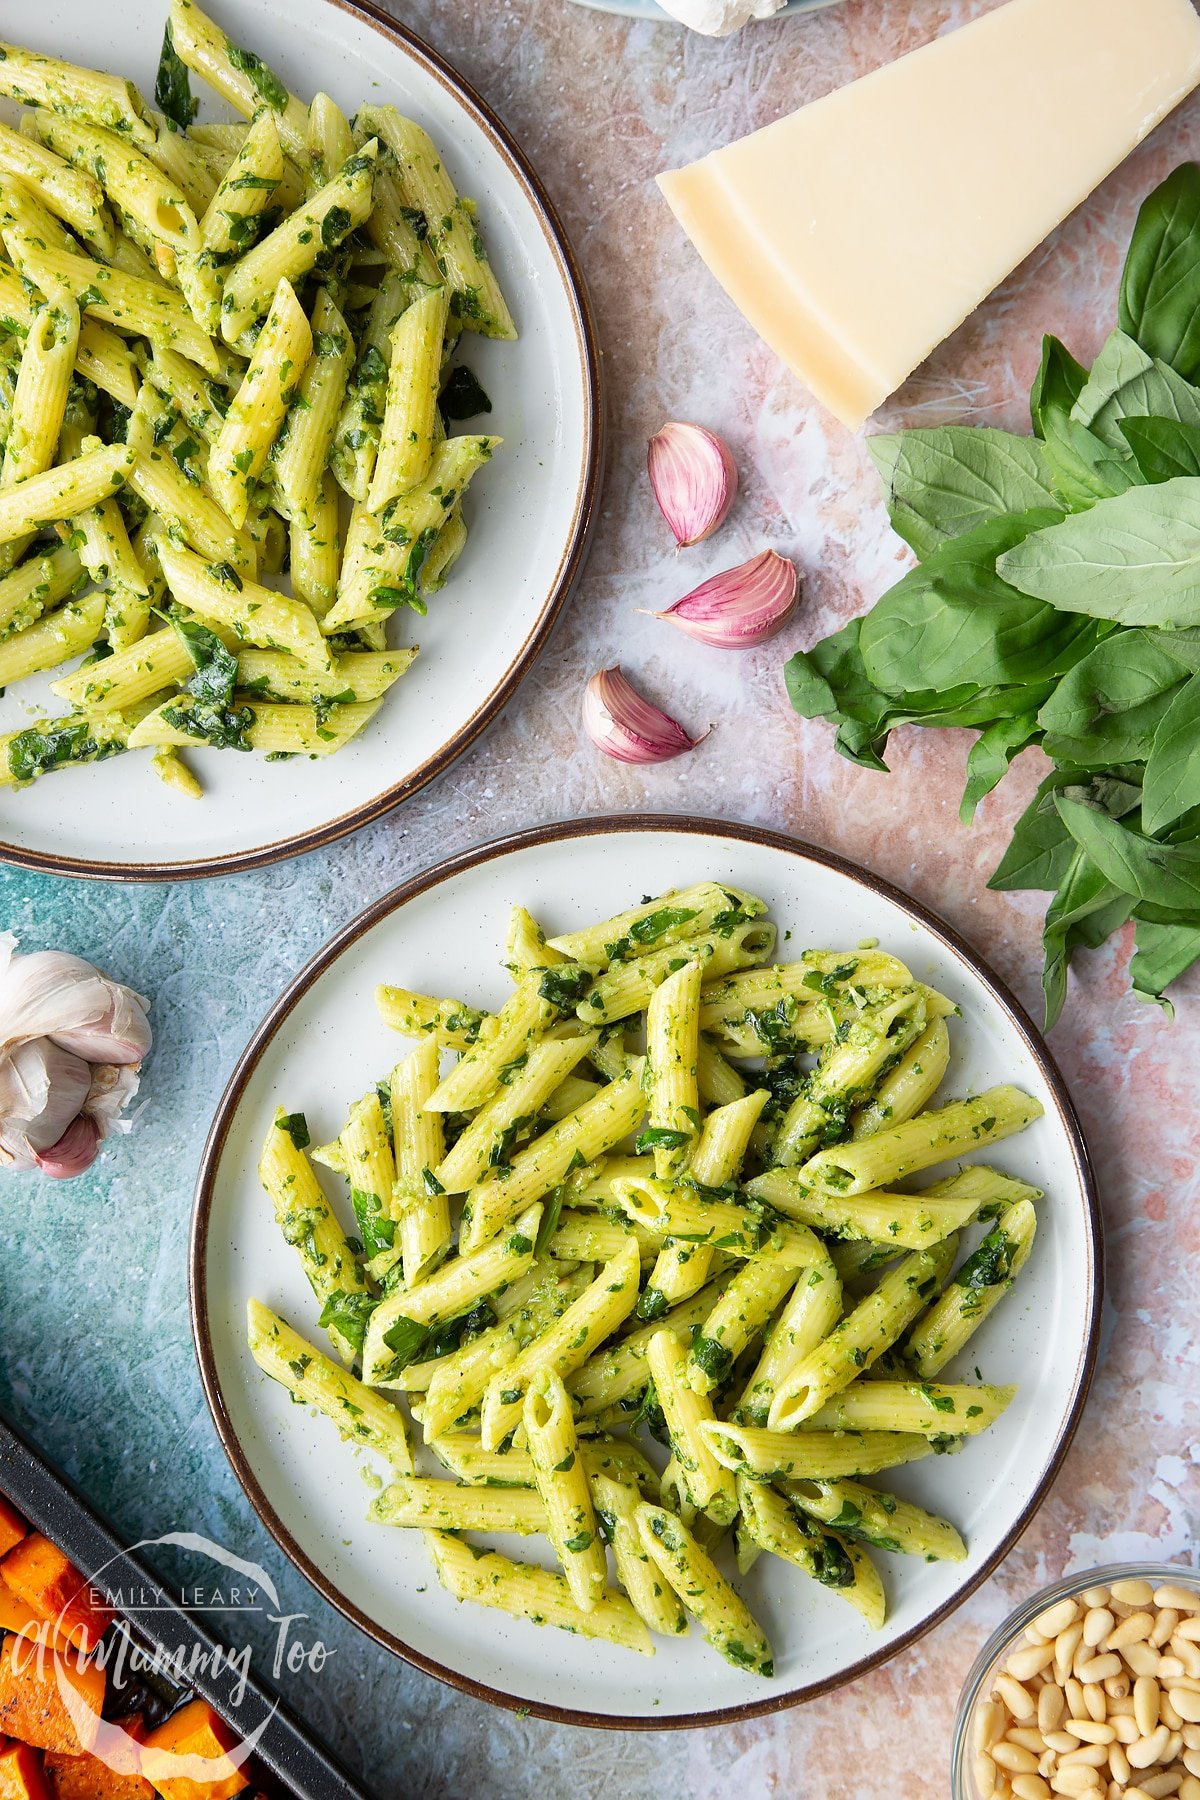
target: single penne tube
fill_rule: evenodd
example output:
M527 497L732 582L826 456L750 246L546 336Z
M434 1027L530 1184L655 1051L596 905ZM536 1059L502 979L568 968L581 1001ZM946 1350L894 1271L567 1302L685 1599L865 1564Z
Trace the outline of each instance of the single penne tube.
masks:
M458 195L440 155L429 136L419 125L403 117L393 106L362 106L357 117L358 128L373 131L393 156L403 203L424 219L426 239L433 256L451 284L454 308L463 325L493 338L514 339L518 333L485 253L474 214Z
M795 1363L778 1385L769 1409L768 1424L773 1431L791 1430L822 1407L895 1343L939 1288L952 1262L958 1241L954 1235L929 1248L910 1253L806 1356Z
M369 1260L392 1247L397 1225L393 1213L393 1191L396 1175L391 1142L379 1094L373 1089L351 1107L349 1116L338 1136L342 1167L351 1187L351 1200L365 1257Z
M567 1384L577 1405L580 1419L591 1419L627 1404L630 1411L650 1380L647 1357L649 1342L661 1330L666 1330L684 1342L707 1315L722 1289L716 1280L655 1321L617 1340L601 1345L588 1362L571 1376Z
M542 1109L543 1117L554 1123L575 1111L587 1101L596 1097L603 1084L581 1076L569 1075L550 1094Z
M799 1001L804 1008L836 1005L847 996L912 986L914 980L907 966L891 955L874 949L846 952L805 950L796 961L747 971L707 985L702 998L702 1029L723 1032L740 1023L746 1011L772 1012L782 1001ZM754 1046L760 1051L768 1044L755 1037ZM828 1041L828 1032L819 1041Z
M451 1534L430 1531L425 1534L441 1584L456 1598L499 1609L538 1624L553 1624L582 1636L600 1639L646 1655L654 1655L654 1646L643 1622L625 1596L609 1593L587 1613L575 1605L564 1577L541 1567L518 1564L492 1551L481 1551Z
M334 657L328 673L311 672L290 653L238 646L238 689L253 699L269 698L284 701L321 701L361 702L380 698L410 667L416 652L406 649L384 652L348 651Z
M305 511L295 513L289 523L288 535L291 579L294 595L308 604L317 618L323 619L334 603L340 566L341 550L338 489L332 474L326 471L314 496ZM411 664L418 652L414 647L402 652ZM380 648L384 642L380 633Z
M323 479L354 358L354 343L344 318L325 287L319 289L311 313L313 355L305 368L272 457L272 472L275 486L292 519L312 511Z
M434 1035L440 1047L464 1051L472 1047L478 1040L483 1023L491 1016L455 999L438 999L395 986L381 985L375 989L375 1003L382 1021L391 1028L411 1037Z
M875 1379L855 1382L802 1421L802 1430L871 1430L919 1432L932 1437L972 1435L988 1428L1009 1405L1017 1390L1015 1386L956 1384L947 1385Z
M449 303L447 288L438 286L412 301L393 329L386 400L377 457L366 504L372 512L380 512L389 502L412 488L426 476L434 453L443 346Z
M498 1323L442 1359L430 1375L425 1393L423 1426L427 1441L441 1438L451 1427L482 1400L492 1376L509 1366L536 1337L563 1315L591 1283L591 1271L576 1269L564 1274L546 1271L544 1264L535 1264L531 1272L488 1301ZM405 1371L406 1382L412 1375L411 1369Z
M506 937L504 963L515 981L537 970L542 971L549 967L563 964L567 959L549 948L544 931L526 908L518 904L511 907Z
M478 1035L476 1043L469 1048L441 1082L431 1098L430 1109L445 1112L471 1112L486 1104L521 1057L527 1056L532 1044L558 1017L556 1009L539 994L542 970L535 970L520 979L509 998Z
M973 1099L954 1101L939 1109L922 1113L902 1124L887 1127L867 1139L821 1151L804 1165L805 1180L836 1194L860 1194L918 1172L933 1165L984 1148L1022 1130L1042 1115L1042 1104L1011 1086L1002 1084Z
M441 275L424 236L418 236L412 216L413 210L405 205L390 153L385 149L380 158L375 183L373 208L363 227L363 233L388 267L388 272L411 284L417 281L427 284L437 283ZM358 129L354 134L356 144L366 142L370 134Z
M713 1408L706 1396L694 1391L688 1382L687 1353L674 1333L661 1329L648 1341L646 1363L660 1408L666 1421L672 1452L680 1468L691 1505L724 1525L730 1523L738 1510L735 1487L731 1473L713 1456L711 1448L700 1432L701 1423L714 1417Z
M898 1248L921 1249L968 1224L978 1211L978 1202L970 1192L958 1199L951 1193L941 1196L899 1194L885 1191L849 1196L832 1195L807 1185L796 1169L771 1169L747 1185L749 1196L827 1235L867 1239L879 1244L894 1243Z
M691 1344L687 1357L687 1381L695 1393L706 1396L728 1379L734 1365L746 1350L762 1334L772 1316L798 1279L794 1253L766 1250L746 1262L734 1274Z
M286 1115L279 1109L267 1134L258 1165L259 1178L274 1206L276 1219L286 1240L296 1249L305 1273L322 1308L320 1323L327 1328L332 1344L343 1361L351 1364L362 1350L369 1314L376 1304L339 1224L301 1146L309 1137L302 1115Z
M275 116L279 134L288 154L300 162L307 152L308 110L284 85L259 56L233 43L193 0L171 0L169 27L176 52L186 66L205 80L245 119L252 120L264 104ZM213 132L217 127L193 128Z
M131 409L136 402L139 384L136 360L132 350L116 332L92 318L84 318L81 324L76 359L76 372L123 405Z
M546 1254L555 1261L577 1262L609 1260L621 1250L629 1237L637 1238L636 1229L627 1223L610 1219L596 1212L564 1210L559 1216L554 1232L546 1244ZM654 1246L643 1247L638 1239L646 1261L657 1253Z
M68 519L112 496L132 477L134 456L124 443L89 451L76 458L0 489L0 546L34 533L44 523Z
M160 692L164 688L182 683L193 671L192 659L181 637L168 626L96 663L85 664L73 673L52 683L52 691L86 713L121 710Z
M493 1177L473 1189L465 1206L460 1228L460 1243L471 1249L502 1229L515 1211L546 1194L562 1181L577 1158L585 1166L621 1142L644 1116L646 1104L638 1068L610 1084L575 1112L553 1124L514 1156L504 1179Z
M780 1432L753 1426L737 1425L718 1420L700 1428L715 1455L728 1469L761 1481L831 1479L868 1474L923 1458L935 1449L924 1434L889 1432Z
M849 1109L860 1098L869 1095L883 1074L925 1027L925 1006L919 991L912 989L894 995L840 1031L837 1039L823 1049L817 1066L781 1121L771 1144L772 1162L785 1166L804 1162L817 1147L845 1135Z
M364 1379L373 1386L390 1386L415 1357L431 1328L470 1311L476 1303L526 1273L532 1267L541 1207L534 1206L522 1213L509 1233L470 1255L461 1255L444 1264L412 1290L402 1289L385 1297L372 1315L363 1352Z
M187 133L178 129L162 115L151 114L156 133L154 141L144 146L144 153L184 194L194 214L200 219L211 201L228 158L222 158L219 170L210 163L211 153L207 147L196 144Z
M635 959L650 951L716 930L733 929L737 924L762 916L767 910L765 903L740 890L705 881L683 890L675 890L579 931L558 935L548 942L565 957L597 971L616 961Z
M357 357L335 428L329 464L338 484L355 501L365 506L375 462L386 397L392 331L411 297L411 286L398 269L387 269L372 302L359 341Z
M241 575L253 576L257 568L257 552L246 532L235 529L214 497L187 476L169 445L170 412L149 381L142 386L127 428L127 444L134 457L128 475L130 487L144 502L159 523L145 541L148 560L158 559L158 547L165 537L178 547L187 547L215 564L228 564Z
M904 1345L904 1356L924 1382L932 1379L958 1354L1010 1288L1030 1256L1037 1227L1035 1208L1030 1200L1020 1200L1004 1212L999 1222L955 1272L940 1296L917 1321Z
M427 1102L439 1079L439 1051L435 1037L420 1041L413 1051L393 1068L390 1085L396 1177L395 1208L399 1221L401 1254L406 1287L415 1287L445 1255L451 1240L451 1218L445 1187L434 1173L444 1159L443 1117L427 1108Z
M101 257L111 253L113 246L113 225L100 184L88 170L71 167L70 162L41 143L0 124L0 173L22 180L34 187L42 204L81 236Z
M21 730L0 736L0 786L23 787L49 771L108 758L127 748L131 728L129 716L116 712L98 715L70 714L56 718L36 718Z
M760 1211L736 1203L705 1200L687 1187L667 1185L650 1176L615 1179L612 1185L618 1206L636 1223L659 1236L727 1252L741 1258L754 1256L770 1235Z
M789 1481L784 1488L794 1508L834 1528L848 1539L870 1544L887 1551L920 1556L925 1560L963 1561L967 1550L959 1532L947 1521L889 1493L873 1489L851 1479L832 1481Z
M456 1485L442 1480L410 1477L391 1483L373 1500L367 1514L372 1521L392 1526L453 1531L467 1530L506 1534L539 1535L548 1531L547 1509L538 1493L519 1489L497 1489Z
M617 1257L603 1266L596 1278L542 1335L530 1343L501 1375L493 1376L484 1395L481 1430L484 1448L496 1449L520 1420L525 1391L534 1375L541 1369L551 1369L565 1380L585 1363L597 1346L608 1338L631 1312L637 1298L640 1265L636 1244L630 1242Z
M473 1484L532 1487L536 1485L534 1465L530 1449L506 1445L494 1453L483 1450L480 1438L468 1432L449 1432L427 1442L434 1454L459 1480ZM622 1439L605 1436L580 1438L577 1453L590 1478L602 1475L631 1484L635 1490L657 1495L659 1483L657 1472L635 1443Z
M155 539L156 552L170 590L179 603L205 620L227 628L235 637L263 648L288 650L304 665L326 674L332 666L328 645L309 609L300 602L240 576L229 564L211 562L174 544L161 535Z
M221 333L228 345L238 345L258 318L266 312L281 280L296 284L312 270L323 253L334 250L370 214L377 147L372 141L349 157L333 180L302 202L298 208L235 264L226 277L221 305Z
M461 508L456 502L439 530L419 572L420 592L427 597L439 590L445 583L451 569L465 550L468 534Z
M514 1144L521 1131L533 1126L550 1095L589 1052L596 1040L597 1033L582 1033L574 1038L544 1040L530 1048L527 1063L475 1116L434 1171L448 1193L466 1193L499 1165L508 1166Z
M690 961L661 983L651 995L646 1014L647 1045L645 1081L648 1093L648 1124L638 1148L652 1148L656 1177L662 1182L678 1175L689 1162L700 1127L699 1099L696 1072L699 997L703 970L699 961Z
M144 144L153 140L155 134L134 84L125 78L88 69L8 43L0 43L0 93L27 107L47 107L73 117L94 121L127 137L134 144Z
M265 107L260 110L202 214L199 225L200 245L195 254L180 265L180 281L199 323L214 337L220 332L223 271L247 249L256 237L263 212L273 200L283 175L284 161L275 114Z
M850 1603L875 1631L882 1628L887 1608L881 1577L867 1555L857 1545L818 1524L768 1484L742 1476L737 1480L744 1530L761 1549L785 1559Z
M93 581L105 588L105 620L109 645L115 653L142 639L149 625L151 582L129 539L120 507L115 500L108 500L71 520L68 540Z
M576 1011L586 1024L604 1024L635 1015L645 1009L654 990L679 967L679 950L672 945L626 962L615 962L599 977ZM725 932L703 933L687 941L688 956L702 963L704 980L759 962L773 951L776 930L769 922L751 919Z
M739 1423L766 1426L771 1403L778 1387L794 1367L824 1341L841 1317L843 1301L842 1283L826 1246L811 1232L801 1235L801 1242L808 1246L809 1260L799 1267L791 1292L768 1331L762 1353L731 1415Z
M874 1135L881 1129L910 1119L930 1105L948 1066L950 1047L949 1033L944 1018L934 1018L914 1040L895 1065L879 1082L871 1098L856 1111L852 1117L850 1135L855 1141Z
M104 623L104 596L94 593L66 604L23 630L11 634L0 642L0 688L56 666L88 650L97 639Z
M344 1440L362 1445L385 1457L397 1474L412 1474L412 1462L403 1415L392 1403L371 1390L313 1346L260 1301L251 1298L247 1309L249 1349L261 1371L284 1386L300 1404L312 1406L332 1420Z
M616 1565L618 1578L635 1609L651 1631L670 1636L684 1635L688 1628L687 1615L672 1587L662 1579L657 1566L642 1543L637 1516L641 1495L635 1484L603 1474L591 1476L592 1493L597 1512L604 1524Z
M185 194L163 169L121 135L103 127L42 109L35 116L37 129L42 142L73 166L76 172L94 173L104 191L123 216L131 220L155 242L165 245L179 258L199 249L199 226Z
M361 514L358 536L351 521L337 601L323 622L327 633L361 628L363 624L385 621L401 606L424 610L416 586L425 559L449 513L479 469L485 465L503 442L498 436L466 435L443 440L438 446L425 479L388 505L378 520L370 513Z
M765 1088L722 1103L704 1120L692 1157L688 1178L699 1188L721 1188L736 1176L769 1095ZM638 1302L640 1316L655 1318L706 1283L716 1251L704 1243L668 1240L662 1247L650 1279Z
M719 1108L745 1096L750 1084L725 1056L702 1036L698 1045L697 1074L700 1096L706 1106Z
M235 696L235 714L240 727L237 745L268 755L302 755L319 758L336 753L361 732L378 710L380 702L332 707L327 714L317 714L311 706L256 702L253 708L244 704L244 697ZM160 747L197 748L206 743L221 747L230 747L225 725L215 739L210 733L211 717L189 694L181 694L155 708L131 730L129 748Z
M537 1489L546 1516L548 1534L576 1605L586 1612L603 1600L607 1587L607 1560L591 1497L587 1473L579 1453L571 1407L560 1376L554 1370L542 1368L534 1376L525 1395L522 1418Z
M262 473L312 352L313 338L309 323L287 278L280 278L240 386L232 400L209 459L208 478L213 491L236 529L244 525L249 507L250 485Z
M27 628L69 595L86 580L86 574L76 551L65 545L44 554L33 554L6 575L0 575L0 639Z
M35 312L26 335L17 372L0 473L0 487L6 487L52 468L62 433L73 376L80 326L79 308L65 295ZM0 548L0 573L7 564L15 563L26 546L24 536Z
M681 1520L663 1508L643 1503L638 1508L637 1521L642 1545L689 1612L695 1616L709 1644L735 1666L769 1679L775 1674L770 1645L757 1621Z
M349 124L343 112L328 94L319 91L308 106L308 187L315 192L331 178L355 149L355 141Z

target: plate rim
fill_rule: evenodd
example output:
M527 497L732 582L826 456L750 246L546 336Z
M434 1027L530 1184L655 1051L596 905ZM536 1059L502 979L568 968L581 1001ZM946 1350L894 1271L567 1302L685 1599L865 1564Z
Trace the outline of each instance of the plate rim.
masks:
M223 1090L199 1162L189 1242L188 1293L194 1348L205 1398L222 1447L245 1496L280 1549L329 1603L380 1646L416 1668L477 1699L555 1723L618 1731L678 1731L742 1722L775 1714L838 1689L893 1660L957 1611L1009 1554L1041 1507L1068 1453L1087 1401L1098 1358L1105 1276L1103 1219L1094 1172L1078 1115L1056 1062L1033 1021L1004 981L949 922L881 876L840 854L768 827L695 815L619 813L587 816L530 827L472 846L425 868L374 901L338 930L287 984L252 1034ZM260 1486L225 1408L207 1317L207 1250L215 1181L221 1156L246 1086L280 1028L317 980L368 932L412 900L464 873L516 852L580 839L635 832L723 838L775 850L830 870L894 904L929 931L979 979L1016 1028L1045 1082L1069 1145L1084 1202L1088 1273L1088 1324L1073 1378L1071 1404L1027 1502L993 1553L963 1587L910 1630L832 1675L780 1694L708 1711L657 1718L595 1712L522 1698L446 1666L408 1644L344 1596L301 1547Z
M594 307L579 263L557 209L533 165L506 124L466 77L412 29L390 16L378 0L324 0L333 9L353 16L379 33L451 95L483 131L522 190L546 238L567 294L583 377L584 459L565 547L547 595L531 627L494 688L447 743L404 778L363 803L311 829L246 850L207 856L145 862L121 862L24 847L0 836L0 863L66 878L134 882L207 879L274 865L336 842L387 815L449 769L497 718L536 663L582 574L599 519L606 460L606 412L604 364Z

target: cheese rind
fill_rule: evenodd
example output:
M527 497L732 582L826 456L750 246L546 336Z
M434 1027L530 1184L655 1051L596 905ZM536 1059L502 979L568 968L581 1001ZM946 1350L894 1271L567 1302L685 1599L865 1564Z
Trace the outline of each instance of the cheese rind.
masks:
M681 170L658 177L667 201L710 269L757 331L843 423L856 428L1200 81L1200 18L1188 0L1009 0L985 16Z

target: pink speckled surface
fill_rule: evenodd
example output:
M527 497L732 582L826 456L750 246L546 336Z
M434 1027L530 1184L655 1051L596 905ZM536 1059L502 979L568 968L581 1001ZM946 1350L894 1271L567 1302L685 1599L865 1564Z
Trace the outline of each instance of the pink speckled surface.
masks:
M588 574L552 647L491 739L450 778L459 806L484 828L541 816L635 808L705 810L782 827L859 859L949 917L1037 1012L1040 897L989 894L984 880L1039 773L1028 754L968 830L956 818L967 734L895 733L889 778L860 770L834 756L827 726L796 721L781 689L780 662L871 602L908 554L890 532L864 446L818 409L724 299L658 198L653 178L987 9L968 0L855 0L813 18L763 24L724 44L543 0L452 7L417 0L402 15L461 67L518 133L561 211L590 283L606 358L612 442L604 516ZM1000 1573L953 1619L885 1670L827 1700L731 1731L578 1745L592 1792L681 1795L792 1795L833 1800L919 1800L944 1793L953 1700L981 1639L1029 1587L1100 1558L1194 1553L1200 1519L1200 1400L1194 1104L1200 1001L1185 982L1174 1027L1126 993L1127 938L1085 961L1052 1042L1089 1131L1107 1218L1110 1286L1102 1360L1082 1429L1048 1503ZM969 420L1021 429L1042 331L1054 331L1089 361L1113 322L1117 270L1140 197L1179 159L1200 153L1200 99L1193 99L910 381L876 424ZM734 656L691 644L637 610L665 606L697 580L767 544L796 557L803 571L804 603L781 640ZM642 472L646 436L670 417L695 418L728 436L742 469L742 496L717 539L676 557ZM691 728L715 728L693 756L649 771L599 761L578 738L578 695L586 675L616 659ZM571 1747L529 1725L528 1753L556 1769L575 1767ZM533 808L513 802L516 781L539 796Z

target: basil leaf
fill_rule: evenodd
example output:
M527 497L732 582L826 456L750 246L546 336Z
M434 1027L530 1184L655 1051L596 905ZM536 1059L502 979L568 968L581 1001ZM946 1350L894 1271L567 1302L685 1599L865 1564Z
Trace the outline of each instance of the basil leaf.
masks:
M1133 906L1081 849L1075 849L1059 889L1047 910L1043 931L1044 966L1042 980L1045 1010L1044 1029L1049 1030L1060 1016L1067 989L1067 972L1075 947L1094 947L1129 916ZM1094 923L1097 916L1101 917L1098 937Z
M441 391L438 404L444 419L459 422L493 411L492 402L474 374L468 367L460 365L452 371Z
M1010 842L988 883L989 888L1000 891L1032 889L1055 891L1065 881L1074 851L1074 843L1054 804L1054 795L1058 789L1069 784L1072 778L1069 772L1056 770L1043 780L1029 805L1014 826Z
M431 1335L432 1327L401 1315L383 1335L385 1344L396 1354L397 1368L403 1368L414 1362Z
M1200 926L1159 924L1139 918L1136 925L1134 955L1130 963L1129 976L1135 997L1158 1004L1171 1017L1175 1016L1173 1006L1164 997L1164 991L1200 958Z
M1097 768L1143 757L1162 718L1190 669L1163 634L1140 629L1112 633L1064 677L1039 712L1047 752L1059 762ZM1170 634L1184 639L1192 634Z
M1140 473L1147 483L1158 483L1181 476L1200 477L1200 428L1173 419L1156 417L1140 418L1130 417L1121 421L1120 429L1129 445Z
M1200 425L1200 393L1167 364L1157 361L1129 336L1118 330L1106 341L1070 416L1085 426L1111 448L1122 454L1125 445L1119 430L1120 421L1129 415L1171 417L1189 425Z
M227 37L225 41L226 54L233 67L246 76L262 100L275 112L286 112L289 98L288 91L280 79L259 56L252 52L244 49Z
M1140 472L1133 458L1110 451L1092 432L1065 413L1056 410L1047 414L1045 421L1045 438L1047 462L1052 484L1064 504L1072 510L1086 510L1100 500L1113 497L1140 483Z
M286 1132L297 1150L304 1150L312 1142L306 1116L302 1111L290 1114L282 1115L276 1120L277 1128Z
M1200 374L1200 170L1195 163L1184 163L1142 202L1122 274L1118 315L1120 327L1143 347L1190 379Z
M1064 611L1090 615L1131 625L1200 626L1200 479L1178 478L1098 502L1088 513L1070 517L1054 529L1037 531L999 558L999 573L1023 593L1047 601Z
M318 1321L321 1327L334 1327L356 1352L361 1352L370 1316L379 1302L371 1293L335 1290L326 1300Z
M1000 719L984 730L968 753L966 786L960 808L960 820L969 825L981 800L1000 783L1016 755L1039 739L1040 731L1037 711L1033 710Z
M1074 358L1057 337L1048 334L1043 337L1041 362L1030 396L1030 411L1033 430L1040 437L1045 437L1045 419L1052 412L1069 415L1087 381L1087 370Z
M1144 829L1153 835L1161 832L1200 802L1200 675L1193 675L1174 695L1154 734L1144 776L1142 819Z
M1200 846L1194 842L1172 845L1150 839L1095 806L1060 794L1055 800L1061 817L1078 845L1089 855L1113 886L1139 900L1190 914L1200 909Z
M154 90L156 103L169 120L182 131L191 124L198 109L198 103L191 95L189 70L175 50L170 20L165 25Z
M931 554L945 539L958 537L993 518L1057 504L1039 441L989 428L949 426L876 436L866 444L883 481L892 528L923 558Z

